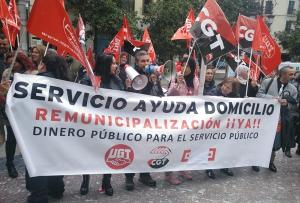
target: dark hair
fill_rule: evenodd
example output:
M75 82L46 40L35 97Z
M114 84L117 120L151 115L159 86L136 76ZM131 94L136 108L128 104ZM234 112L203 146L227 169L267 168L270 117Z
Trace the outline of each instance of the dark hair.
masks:
M22 52L18 52L16 59L17 62L21 64L24 72L28 70L31 70L29 71L36 69L33 63L30 59L30 58L25 55L26 54ZM17 52L9 52L8 54L7 52L6 59L6 63L9 58L13 58L16 53Z
M190 67L191 73L189 75L185 76L184 77L185 80L188 87L192 87L192 88L194 87L193 80L195 76L196 63L194 59L192 58L189 59L189 61L187 57L184 57L182 61L183 63L187 63L187 66Z
M229 77L227 78L226 78L218 85L220 89L221 88L223 84L230 83L232 86L232 92L228 95L226 96L231 97L239 97L239 92L240 84L238 80L234 77Z
M63 57L56 55L52 53L48 53L43 59L43 62L45 66L47 72L49 72L53 73L55 78L68 81L69 80L68 75L68 65L66 61Z
M98 55L96 59L95 72L96 75L100 75L103 83L108 83L111 79L111 66L113 62L113 55L108 54L101 54L103 55Z

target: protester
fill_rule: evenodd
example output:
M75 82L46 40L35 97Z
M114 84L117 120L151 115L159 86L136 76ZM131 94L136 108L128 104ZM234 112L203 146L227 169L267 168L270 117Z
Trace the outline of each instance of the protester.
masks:
M33 47L32 46L31 53L31 59L35 65L36 69L37 69L41 62L44 56L46 49L47 48L43 45L37 45Z
M8 40L4 38L1 37L0 40L0 74L2 75L3 72L6 67L5 62L6 54L8 53L9 47Z
M124 52L122 52L120 56L119 75L118 73L119 78L123 81L123 85L126 86L125 82L127 77L127 75L125 71L125 65L128 64L128 53Z
M34 65L31 61L24 53L20 52L19 52L16 58L16 60L12 68L12 71L10 68L5 69L2 76L1 84L3 84L9 82L14 79L13 78L13 74L16 73L20 73L29 74L36 73L35 68L34 70ZM7 161L6 164L9 176L12 178L16 178L18 175L17 170L16 170L13 162L16 148L16 140L12 129L8 122L7 121L6 129L7 127L7 131L6 152L6 157ZM6 56L6 64L8 68L11 64L15 53L8 53Z
M95 69L94 71L95 75L100 76L101 76L101 88L120 90L124 90L124 87L122 81L117 75L117 67L118 67L115 59L112 55L108 55L104 54L102 55L98 55L96 61ZM102 184L102 189L105 193L105 194L109 196L113 196L113 189L111 185L111 174L105 174L103 175ZM83 175L83 179L81 184L80 191L81 195L85 195L88 193L89 189L90 175ZM79 81L80 84L83 84L91 86L92 84L87 74L85 73L81 78Z
M207 68L205 78L204 88L203 91L203 95L212 95L211 91L215 90L216 87L214 79L215 71L213 66L212 65L208 65ZM213 170L209 169L206 171L207 176L212 179L215 179L215 174Z
M239 93L241 98L248 97L256 97L256 96L258 89L258 85L257 80L252 80L250 77L248 80L248 73L249 69L247 66L243 65L239 65L236 71L237 73L237 78L240 84L240 89ZM247 80L248 82L248 88L247 85ZM247 94L246 96L246 92L247 90Z
M2 77L3 72L7 66L6 66L5 62L6 54L7 54L9 49L8 40L4 38L1 35L0 42L0 74ZM4 110L4 106L2 109L1 107L0 120L0 146L5 143L5 135L4 126L7 122L6 116ZM5 104L5 100L6 92L5 93L1 95L2 99L2 104ZM4 83L0 84L3 86L3 85L5 86L5 84ZM3 89L5 92L5 88Z
M15 63L14 64L12 70L8 68L3 72L1 82L3 82L14 79L13 78L13 74L15 73L30 74L37 74L38 72L36 68L29 58L22 52L18 52ZM15 52L13 53L8 53L6 57L6 61L7 67L10 67L10 65L13 61L13 58L15 54Z
M298 145L297 147L296 154L299 155L300 155L300 72L296 72L295 75L295 77L292 84L296 87L297 91L297 104L298 108L296 110L296 115L295 122L296 126L295 128L296 134L296 141Z
M207 65L206 73L205 77L205 81L204 86L203 95L207 95L209 94L211 90L215 89L216 86L215 83L214 77L215 73L215 69L213 65Z
M27 199L28 203L48 203L48 195L56 199L61 199L65 190L64 186L63 176L47 176L29 177L28 171L26 169L26 188L31 192ZM58 56L54 54L47 54L43 60L43 70L37 75L68 81L68 67L66 62L63 58Z
M126 90L132 92L155 96L164 96L160 83L157 76L154 74L146 74L144 71L145 67L150 64L150 58L147 52L143 50L139 50L135 55L135 70L140 74L145 75L147 76L149 80L145 88L141 90L134 90L131 86L131 81L128 79L126 79ZM156 181L151 178L150 173L140 173L140 176L139 181L145 185L152 187L156 187ZM127 173L126 175L125 173L126 179L125 186L127 190L133 190L134 188L134 183L133 179L135 174L133 173Z
M182 62L182 67L183 69L186 64L186 68L184 73L177 73L177 77L176 80L171 81L170 87L168 91L168 96L181 96L198 95L199 83L198 77L195 74L196 67L196 63L194 59L190 58L189 60L185 57ZM177 185L181 183L182 181L172 172L167 172L166 171L165 176L166 181L173 185ZM182 177L188 180L192 180L192 177L189 171L180 171L179 174Z
M284 143L283 144L281 140L285 139L291 141L289 137L290 137L290 130L292 130L293 126L289 119L291 109L295 107L296 103L297 95L297 90L295 86L289 83L293 78L295 72L292 67L286 66L279 69L279 77L272 78L268 78L263 81L257 93L257 97L266 98L270 98L277 99L281 106L281 118L279 122L279 127L277 131L274 143L271 157L269 165L269 169L273 172L277 172L277 169L274 163L277 149L278 151L282 147ZM283 146L287 149L284 149L287 156L291 156L289 149L292 146Z
M236 78L229 77L225 79L220 83L220 84L210 91L208 95L215 96L221 96L225 97L236 98L240 97L239 92L239 83ZM228 168L223 168L225 169L221 169L221 171L229 176L233 176L235 174ZM207 176L213 179L215 178L215 176L214 171L209 169L210 170L206 170Z
M124 87L121 80L117 75L117 70L118 66L115 58L111 55L107 55L103 54L104 55L97 56L95 70L95 75L101 76L101 88L111 89L118 90L124 90ZM104 190L105 194L109 196L113 196L113 189L111 185L111 174L105 174L103 175L102 184L102 190Z
M188 58L185 57L184 59L183 57L182 70L187 62L187 64L186 69L183 75L179 73L176 81L173 80L168 91L168 96L187 95L198 95L199 85L199 80L197 76L195 73L196 67L196 63L194 59L190 58L188 62L187 61Z

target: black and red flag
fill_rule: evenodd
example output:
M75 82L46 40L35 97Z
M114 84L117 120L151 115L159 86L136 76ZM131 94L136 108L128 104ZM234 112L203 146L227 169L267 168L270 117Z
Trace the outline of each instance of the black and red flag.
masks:
M230 25L223 12L215 0L208 0L202 9L190 31L198 46L200 50L205 64L207 64L212 61L218 58L235 49L236 41L235 37Z

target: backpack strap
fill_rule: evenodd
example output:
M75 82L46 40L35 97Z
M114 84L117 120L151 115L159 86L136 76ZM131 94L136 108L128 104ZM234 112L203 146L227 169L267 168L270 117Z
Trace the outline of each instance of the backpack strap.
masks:
M272 78L268 84L266 88L266 90L265 94L267 94L270 87L274 80L274 78Z

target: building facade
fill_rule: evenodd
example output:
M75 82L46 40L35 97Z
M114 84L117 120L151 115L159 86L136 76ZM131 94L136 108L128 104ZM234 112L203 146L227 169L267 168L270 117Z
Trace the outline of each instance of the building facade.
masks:
M292 31L295 27L295 25L297 18L297 13L299 12L300 8L300 0L261 0L261 2L263 10L263 15L267 17L266 18L268 24L270 28L270 31L273 35L278 32L284 31L288 31L288 32Z

